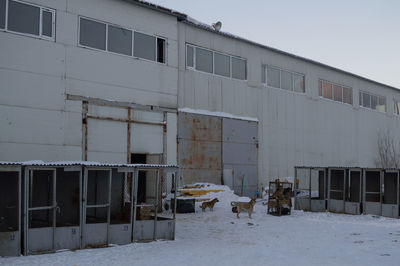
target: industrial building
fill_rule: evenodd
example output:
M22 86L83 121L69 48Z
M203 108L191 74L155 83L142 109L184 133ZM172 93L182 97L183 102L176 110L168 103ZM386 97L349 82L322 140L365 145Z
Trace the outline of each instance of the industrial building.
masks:
M374 167L378 156L377 138L381 129L400 133L400 91L396 88L329 66L232 35L198 22L184 14L146 2L131 0L0 0L0 161L94 161L106 163L177 164L180 168L180 184L200 181L227 184L238 193L251 196L271 179L294 176L294 166L304 165ZM149 185L143 181L139 185L144 192ZM393 134L398 142L399 135Z

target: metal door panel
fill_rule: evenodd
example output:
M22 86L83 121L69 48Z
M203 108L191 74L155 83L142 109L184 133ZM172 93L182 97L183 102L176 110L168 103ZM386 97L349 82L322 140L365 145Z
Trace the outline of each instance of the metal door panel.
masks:
M379 215L380 217L381 213L381 203L377 202L366 202L365 205L365 214Z
M106 223L99 223L97 224L87 224L86 223L84 232L85 236L85 247L91 247L104 246L108 244L108 238L107 234L108 230L108 224Z
M55 250L66 249L78 249L80 246L80 227L78 226L71 226L69 227L56 227L55 232Z
M321 168L322 169L311 169L310 175L310 179L311 203L310 201L311 207L311 211L316 212L322 212L326 210L326 198L325 191L326 177L325 170Z
M111 224L109 227L109 243L112 244L116 244L120 245L127 244L131 242L131 238L132 228L131 224Z
M174 226L174 221L172 220L158 220L157 223L157 230L156 239L171 240L175 239L174 238L174 234L173 230Z
M28 229L28 250L33 253L37 253L42 252L53 250L53 228L51 227L48 227L44 228L38 228Z
M311 211L316 212L324 212L326 209L326 201L324 200L313 200L312 198L311 203Z
M358 202L345 202L345 208L344 212L348 214L352 214L356 215L360 214L360 203Z
M138 241L149 240L153 240L154 238L154 220L137 220L136 222L135 220L134 239L134 240Z
M295 204L295 209L298 210L310 211L311 209L310 203L311 203L309 198L306 198L296 197Z
M3 256L19 256L20 254L20 235L19 231L15 231L11 232L0 232L0 257Z
M184 184L196 182L208 182L217 184L221 184L222 168L222 150L221 143L222 121L221 117L210 116L195 114L179 112L178 121L178 163L180 166Z
M340 213L344 213L344 201L342 200L338 200L330 199L329 210L331 212Z
M238 119L223 118L222 123L222 160L224 169L233 169L233 187L231 187L236 194L246 196L253 197L258 190L258 123L253 121L238 120Z
M390 204L382 204L382 216L387 217L393 218L397 218L398 216L398 205Z

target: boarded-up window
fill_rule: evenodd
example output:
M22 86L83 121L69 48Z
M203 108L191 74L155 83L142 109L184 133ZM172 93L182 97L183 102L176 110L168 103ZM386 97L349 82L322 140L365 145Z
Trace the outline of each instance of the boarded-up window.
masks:
M332 89L332 85L329 83L325 81L323 83L323 97L328 99L332 99L333 98L332 95L333 97Z
M334 100L337 101L342 102L342 86L337 85L333 85Z
M343 87L343 102L348 104L352 104L353 103L352 94L352 88L344 87Z

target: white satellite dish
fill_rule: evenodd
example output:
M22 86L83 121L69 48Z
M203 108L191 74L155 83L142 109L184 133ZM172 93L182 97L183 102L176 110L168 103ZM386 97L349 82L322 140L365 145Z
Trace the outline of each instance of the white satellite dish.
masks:
M222 27L222 23L219 21L217 22L212 24L212 28L213 27L215 31L220 31L221 27Z

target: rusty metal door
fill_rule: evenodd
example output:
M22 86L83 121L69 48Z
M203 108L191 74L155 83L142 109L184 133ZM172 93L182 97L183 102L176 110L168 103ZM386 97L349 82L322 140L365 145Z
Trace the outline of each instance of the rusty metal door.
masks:
M222 170L221 142L222 122L222 118L219 117L181 112L179 112L178 119L178 163L180 167L183 183L187 184L195 182L208 182L216 184L221 184Z
M258 159L258 123L254 121L250 121L227 118L223 118L222 129L222 158L224 173L228 173L228 169L232 169L233 175L232 188L236 194L251 197L255 195L258 185L257 165Z

